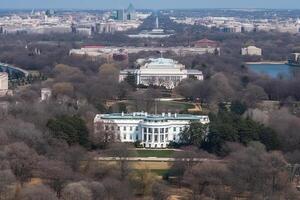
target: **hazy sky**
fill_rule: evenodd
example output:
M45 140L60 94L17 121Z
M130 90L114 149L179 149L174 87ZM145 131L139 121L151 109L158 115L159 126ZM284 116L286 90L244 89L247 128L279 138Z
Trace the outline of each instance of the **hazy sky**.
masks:
M66 8L98 9L117 8L121 8L126 7L130 2L134 4L136 8L147 8L151 9L166 8L295 8L300 9L300 0L0 0L0 8Z

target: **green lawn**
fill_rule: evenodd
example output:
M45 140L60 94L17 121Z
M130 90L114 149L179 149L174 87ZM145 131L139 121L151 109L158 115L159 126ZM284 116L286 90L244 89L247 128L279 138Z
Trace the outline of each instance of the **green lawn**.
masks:
M157 157L166 158L173 157L174 151L172 150L136 150L137 154L136 153L136 157Z

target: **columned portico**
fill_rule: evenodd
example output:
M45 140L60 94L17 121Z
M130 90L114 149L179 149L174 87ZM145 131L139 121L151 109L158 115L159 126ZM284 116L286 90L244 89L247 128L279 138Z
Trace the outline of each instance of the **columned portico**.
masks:
M192 121L199 122L206 124L210 122L208 116L179 114L163 113L160 115L150 115L141 111L140 113L136 113L126 114L122 113L108 114L97 115L94 120L95 124L100 122L105 124L105 128L110 131L114 130L118 130L118 132L121 136L121 142L134 142L139 141L144 147L149 148L166 148L170 141L174 141L178 140L180 132L184 130ZM133 135L137 136L139 137L130 137ZM114 129L111 127L114 126Z

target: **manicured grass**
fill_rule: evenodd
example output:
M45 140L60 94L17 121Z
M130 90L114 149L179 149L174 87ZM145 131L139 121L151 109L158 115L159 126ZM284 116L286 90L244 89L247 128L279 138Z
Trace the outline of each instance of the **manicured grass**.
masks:
M162 176L161 177L168 173L170 171L167 169L151 169L150 172L158 176ZM139 169L136 171L141 171Z
M159 176L163 176L168 173L169 170L159 169L153 169L150 171L154 174L158 175Z
M164 158L168 158L173 157L174 151L172 150L136 150L137 154L136 153L136 157L153 157Z

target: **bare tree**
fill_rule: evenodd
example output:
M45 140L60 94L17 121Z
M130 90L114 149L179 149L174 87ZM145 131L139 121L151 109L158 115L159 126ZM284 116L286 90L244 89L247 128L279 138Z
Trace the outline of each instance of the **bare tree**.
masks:
M36 168L36 167L38 160L38 156L34 150L29 148L26 144L22 143L14 143L5 147L6 158L9 162L12 170L17 179L23 184L25 182L29 180L33 177L33 172Z
M30 185L32 186L27 186L21 189L18 200L19 199L22 200L58 200L58 198L56 196L55 192L54 192L48 187L44 185Z
M62 194L62 199L67 200L92 200L92 194L91 190L84 185L84 183L80 182L76 182L74 183L70 183L63 189Z
M13 199L15 195L16 179L14 175L10 169L6 169L8 170L0 170L0 200L11 200Z

